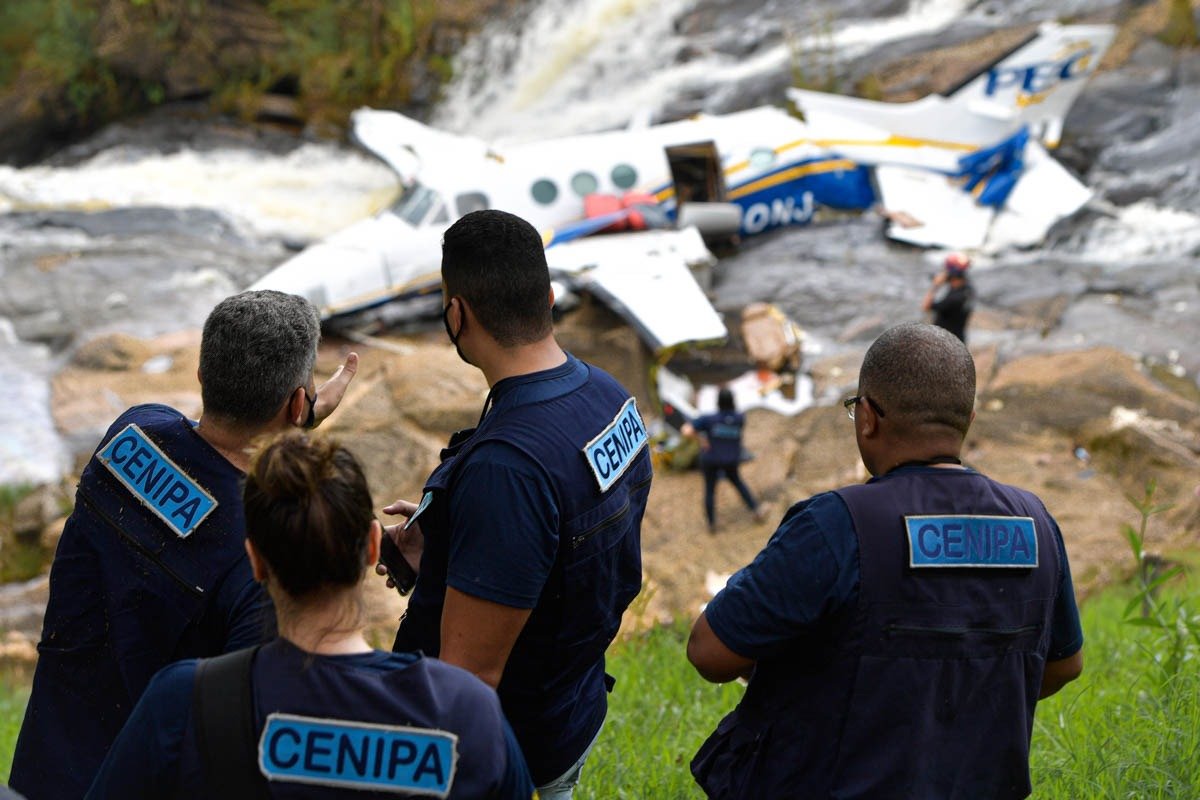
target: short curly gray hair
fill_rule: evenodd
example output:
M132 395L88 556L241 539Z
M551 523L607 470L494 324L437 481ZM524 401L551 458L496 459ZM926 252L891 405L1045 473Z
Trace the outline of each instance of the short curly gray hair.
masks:
M270 290L261 290L234 295L220 302L209 315L203 328L199 369L204 413L241 425L258 426L270 421L295 388L307 385L313 372L320 335L319 313L310 302L301 297Z

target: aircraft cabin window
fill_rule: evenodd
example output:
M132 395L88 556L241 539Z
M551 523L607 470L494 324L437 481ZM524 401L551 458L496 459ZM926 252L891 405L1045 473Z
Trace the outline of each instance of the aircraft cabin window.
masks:
M598 181L595 175L589 172L577 172L571 179L571 185L572 189L578 196L583 197L589 194L596 192L598 188Z
M480 192L466 192L468 193L459 194L456 199L456 206L459 216L463 216L474 211L482 210L490 208L490 203L488 197L484 194Z
M547 179L541 179L532 184L531 191L534 200L542 205L548 205L552 203L556 200L558 193L558 188L553 182Z
M393 205L392 210L400 217L414 226L423 222L436 198L435 192L417 183L413 183L411 186L407 187Z
M752 150L749 159L750 166L761 169L765 168L773 164L776 159L776 152L770 148L760 147Z
M632 166L625 164L619 164L612 169L611 175L611 179L614 185L622 189L628 189L634 186L637 180L637 172Z

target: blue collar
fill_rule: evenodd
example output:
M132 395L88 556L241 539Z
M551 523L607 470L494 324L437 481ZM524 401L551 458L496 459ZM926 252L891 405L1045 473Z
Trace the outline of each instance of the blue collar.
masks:
M548 400L567 394L583 385L588 380L589 370L585 363L567 353L565 362L558 366L542 371L509 377L497 382L488 394L492 409L500 406L513 407ZM488 407L485 402L485 416Z

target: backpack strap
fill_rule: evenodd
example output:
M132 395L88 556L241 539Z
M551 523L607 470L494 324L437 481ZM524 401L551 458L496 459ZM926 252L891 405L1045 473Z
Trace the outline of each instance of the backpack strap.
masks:
M192 705L197 747L210 795L225 800L258 800L269 797L266 781L257 768L257 748L251 680L252 665L260 645L199 661L195 680Z

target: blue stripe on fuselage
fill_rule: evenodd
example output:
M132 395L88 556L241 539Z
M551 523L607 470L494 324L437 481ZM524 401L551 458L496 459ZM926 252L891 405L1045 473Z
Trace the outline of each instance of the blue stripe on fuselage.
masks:
M742 236L751 236L784 226L808 224L819 206L826 206L842 210L864 210L873 206L877 200L867 167L859 166L848 169L822 169L823 165L847 161L840 156L831 155L787 163L766 171L753 174L729 187L727 196L742 209L740 232ZM792 178L787 177L790 172L804 173ZM756 184L763 184L761 188L745 189ZM665 185L656 192L660 194L670 186Z

